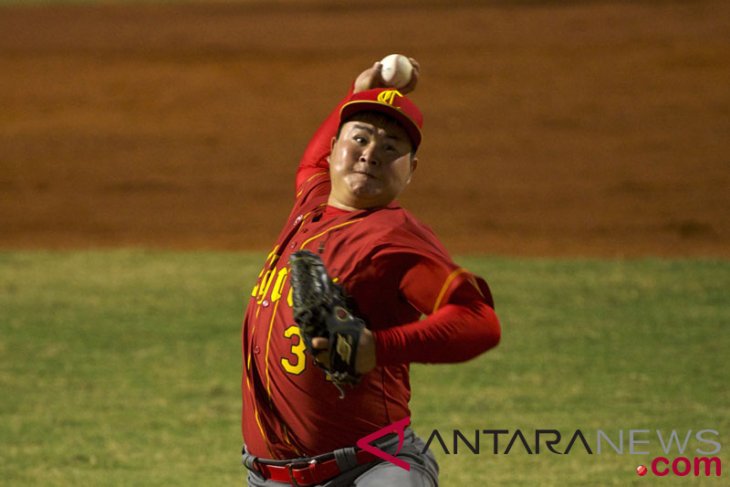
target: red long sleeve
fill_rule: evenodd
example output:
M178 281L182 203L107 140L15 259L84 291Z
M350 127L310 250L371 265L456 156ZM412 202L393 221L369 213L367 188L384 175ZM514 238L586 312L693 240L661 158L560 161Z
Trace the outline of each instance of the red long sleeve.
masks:
M494 347L499 343L501 332L499 321L493 309L483 300L475 296L468 300L459 299L456 303L449 303L423 320L374 332L378 365L390 365L413 362L426 363L451 363L469 360Z
M343 99L328 116L315 132L307 146L300 160L296 176L295 185L295 190L297 190L310 178L317 173L329 170L329 165L327 159L330 153L332 138L336 135L339 124L339 115L340 109L345 100ZM349 97L352 93L352 87L346 96Z

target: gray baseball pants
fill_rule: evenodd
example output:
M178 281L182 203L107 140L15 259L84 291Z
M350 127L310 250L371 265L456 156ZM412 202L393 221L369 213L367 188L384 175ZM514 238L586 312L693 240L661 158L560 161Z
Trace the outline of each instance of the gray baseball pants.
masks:
M408 463L410 467L409 472L390 462L381 461L355 467L326 482L317 487L438 487L438 477L439 467L433 455L430 451L423 452L425 443L408 427L405 431L403 448L396 455L398 440L397 436L377 446L382 450L394 455ZM266 480L257 473L251 469L248 473L248 487L282 487L289 484ZM246 455L244 455L244 464L246 464Z

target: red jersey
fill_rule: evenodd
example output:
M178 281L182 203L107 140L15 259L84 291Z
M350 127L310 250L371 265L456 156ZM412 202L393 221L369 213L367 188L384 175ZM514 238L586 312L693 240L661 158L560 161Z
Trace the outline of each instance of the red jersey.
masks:
M312 138L298 169L295 205L254 286L243 323L242 347L243 355L243 435L248 451L255 456L280 459L315 455L356 444L357 440L410 414L408 405L410 397L409 362L455 362L469 359L497 344L501 332L486 282L454 264L432 231L394 202L385 207L349 212L326 206L331 186L326 158L339 122L336 109ZM320 255L329 272L357 303L357 314L365 320L375 339L377 366L353 388L347 388L344 400L305 350L304 342L293 318L288 259L292 252L307 249Z

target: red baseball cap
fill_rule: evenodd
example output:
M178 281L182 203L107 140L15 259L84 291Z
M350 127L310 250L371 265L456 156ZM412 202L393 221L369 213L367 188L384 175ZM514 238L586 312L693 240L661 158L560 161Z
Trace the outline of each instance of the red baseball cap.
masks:
M412 101L395 89L391 88L378 88L352 94L344 103L340 111L340 124L356 113L366 111L375 111L380 112L396 120L406 131L411 140L414 153L420 144L422 138L421 129L423 125L423 116L420 110Z

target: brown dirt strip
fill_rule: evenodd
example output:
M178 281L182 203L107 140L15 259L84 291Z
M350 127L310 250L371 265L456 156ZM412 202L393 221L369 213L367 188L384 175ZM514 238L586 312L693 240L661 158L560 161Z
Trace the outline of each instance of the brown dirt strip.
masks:
M519 255L674 256L730 256L730 59L730 3L722 1L485 4L461 1L334 5L330 3L88 6L0 7L0 248L81 248L131 245L183 249L266 249L275 237L292 201L293 169L309 136L358 71L389 52L403 52L419 58L424 69L422 83L414 97L426 114L425 139L415 180L401 201L434 229L452 251Z

